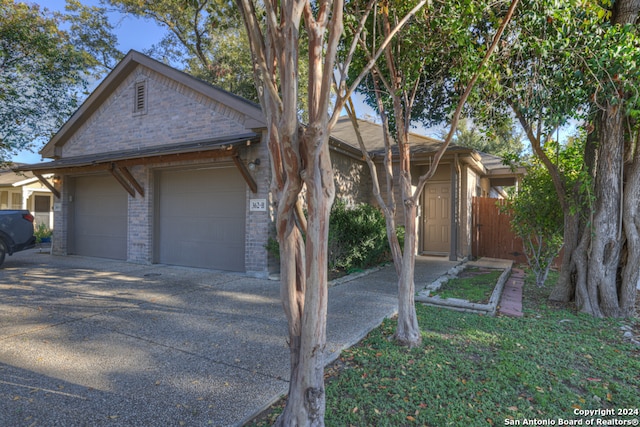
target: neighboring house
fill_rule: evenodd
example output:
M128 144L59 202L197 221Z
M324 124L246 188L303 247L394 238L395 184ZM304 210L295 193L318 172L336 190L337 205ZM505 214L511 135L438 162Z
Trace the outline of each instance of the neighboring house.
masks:
M273 231L273 202L270 196L270 171L264 118L259 106L132 50L103 81L41 151L42 156L53 161L17 168L41 175L46 173L55 175L54 230L52 253L61 255L72 254L117 259L140 263L158 263L236 271L263 278L279 267L269 258L265 246ZM331 142L331 153L335 171L337 196L351 204L373 201L370 174L354 139L344 138L345 121L341 121ZM460 180L476 194L482 186L481 174L488 175L477 153L462 148L451 155L462 172ZM447 222L442 229L451 226L448 203L437 204L448 212L435 215ZM444 164L437 178L441 184L452 176ZM449 247L432 249L429 243L421 249L429 252L449 253ZM450 199L451 187L436 188L442 196ZM466 257L467 249L456 249L452 252ZM424 153L416 164L428 161L428 154Z
M36 224L44 224L49 228L53 228L53 217L52 213L53 199L50 188L52 185L52 174L46 175L42 177L43 181L36 177L30 172L23 172L17 173L10 169L4 169L0 171L0 209L25 209L30 211L34 215Z

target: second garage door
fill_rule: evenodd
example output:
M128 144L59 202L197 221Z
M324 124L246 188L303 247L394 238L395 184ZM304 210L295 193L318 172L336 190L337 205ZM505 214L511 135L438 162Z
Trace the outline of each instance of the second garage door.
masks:
M155 257L157 262L167 264L217 269L244 272L246 184L235 167L218 168L189 170L164 170L157 173L157 211Z

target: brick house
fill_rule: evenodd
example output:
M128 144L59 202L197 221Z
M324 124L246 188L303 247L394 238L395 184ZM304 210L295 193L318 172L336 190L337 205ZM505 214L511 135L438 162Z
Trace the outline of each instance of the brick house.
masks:
M259 106L172 68L132 50L100 84L39 153L51 162L21 166L19 170L54 174L54 231L52 253L60 255L72 254L116 259L139 263L160 263L236 271L263 278L277 268L269 259L265 246L272 226L269 192L270 175L264 118ZM365 165L354 150L335 147L336 164L343 164L350 177L358 175ZM337 179L339 189L352 186L353 179ZM361 193L358 201L367 199L366 191Z
M265 247L273 226L269 162L264 118L259 106L131 50L39 153L50 162L21 166L18 170L53 174L54 218L53 254L101 257L146 264L156 263L236 271L261 278L278 269ZM470 255L470 230L464 229L467 216L443 215L442 210L466 212L469 208L461 198L455 196L457 207L450 208L451 197L441 198L445 195L481 192L482 176L491 175L476 152L454 146L445 158L436 178L440 184L454 178L459 185L437 187L436 204L426 196L424 210L430 212L430 205L439 206L438 240L455 241L457 245L430 247L428 243L422 244L421 251L462 256ZM371 202L371 177L346 120L340 120L331 140L330 145L336 180L337 197L352 203ZM417 168L426 166L436 141L421 137L416 160ZM381 135L376 125L364 123L374 152ZM451 229L463 231L455 237Z

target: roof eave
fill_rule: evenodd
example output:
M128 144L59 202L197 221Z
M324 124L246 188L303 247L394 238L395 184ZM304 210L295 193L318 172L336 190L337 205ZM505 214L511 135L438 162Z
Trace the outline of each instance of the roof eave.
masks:
M29 171L36 172L54 172L59 169L79 168L90 166L95 166L117 162L129 162L144 159L190 154L215 151L227 151L253 143L260 143L261 137L253 133L237 135L230 139L226 138L218 140L196 141L186 144L181 144L164 147L156 147L155 150L133 151L106 153L102 153L96 156L81 156L62 159L40 163L23 165L14 169L14 171L19 172Z

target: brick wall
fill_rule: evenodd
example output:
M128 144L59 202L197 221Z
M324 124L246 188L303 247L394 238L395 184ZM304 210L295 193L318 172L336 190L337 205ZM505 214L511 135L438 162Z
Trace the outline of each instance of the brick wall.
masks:
M372 181L368 166L364 161L355 159L352 157L334 150L331 150L331 159L334 172L334 179L336 191L336 200L342 200L349 206L365 203L371 204L375 204L372 195Z
M142 148L228 136L247 131L242 125L240 113L199 94L179 83L169 79L139 65L108 98L100 107L63 146L62 157L69 157ZM147 80L147 114L133 114L135 82Z
M98 109L62 147L63 158L181 143L242 134L248 131L242 124L244 117L239 113L200 94L181 84L139 65L104 102ZM155 262L154 218L156 214L156 204L155 173L163 168L187 168L194 165L211 164L234 164L230 158L215 160L202 160L133 166L129 170L144 190L144 198L136 192L135 197L128 196L127 260L131 262L147 264ZM272 224L271 211L250 211L249 204L252 199L264 199L269 201L270 170L266 142L242 148L240 156L245 165L257 158L261 158L261 164L252 173L259 190L254 194L246 185L245 252L245 273L254 276L266 277L274 267L269 265L268 255L265 247ZM73 192L73 179L68 176L62 176L60 200L56 201L53 253L65 256L69 251L70 229L73 217L68 198ZM148 102L145 114L133 114L135 82L146 80Z

